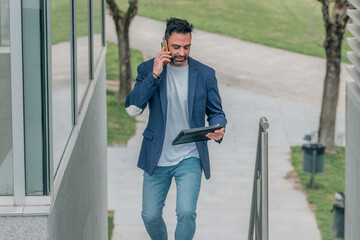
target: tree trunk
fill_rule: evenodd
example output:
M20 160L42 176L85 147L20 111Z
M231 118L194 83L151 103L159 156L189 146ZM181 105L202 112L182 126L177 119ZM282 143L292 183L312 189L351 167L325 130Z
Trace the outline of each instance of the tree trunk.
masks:
M131 64L131 59L129 37L129 27L132 20L137 14L137 0L129 0L129 7L126 13L122 12L118 7L115 0L107 0L107 2L111 11L112 15L116 28L118 43L119 69L119 78L120 84L118 98L118 102L124 102L127 96L131 91L132 87Z
M118 98L119 102L124 102L127 96L131 91L132 80L131 71L131 62L130 47L128 33L128 29L126 29L126 26L122 26L121 30L117 33L118 37L118 41L119 45L118 44L119 66L120 74L119 79L120 83L119 92Z
M336 152L334 137L335 137L336 113L337 105L338 101L340 74L340 60L335 56L328 56L326 68L326 74L324 82L324 88L323 95L321 112L319 128L318 137L319 135L319 142L326 146L326 152L330 154L335 154ZM342 50L334 49L337 52Z
M326 32L326 38L324 42L324 47L326 51L327 60L326 67L326 73L325 77L321 113L318 134L319 142L326 146L326 153L331 154L336 154L335 137L336 114L339 91L340 76L341 60L341 46L348 17L346 11L349 6L346 0L337 0L333 9L331 22L329 16L329 1L322 0L323 8L322 8Z

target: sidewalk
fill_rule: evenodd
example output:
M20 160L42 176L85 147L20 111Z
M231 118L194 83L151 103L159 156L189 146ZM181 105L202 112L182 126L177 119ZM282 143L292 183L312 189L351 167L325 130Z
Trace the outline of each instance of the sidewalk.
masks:
M295 188L295 183L287 177L293 170L290 162L289 147L293 145L301 145L303 136L317 129L320 109L317 102L321 97L321 89L325 63L323 59L305 56L200 31L196 31L193 36L193 40L191 56L204 62L216 69L225 113L228 119L227 130L222 144L209 143L211 160L212 176L207 182L204 177L198 205L197 231L194 239L201 240L246 239L248 232L258 121L261 116L266 116L270 124L269 133L269 179L270 239L283 240L321 240L314 215L307 204L305 195ZM142 170L135 168L142 138L141 134L146 126L147 111L138 120L136 136L131 139L126 146L108 147L108 189L109 195L108 208L115 211L115 226L112 240L139 240L150 239L147 235L140 216L141 204ZM153 57L159 49L164 27L164 23L137 16L131 26L131 46L142 50L146 56ZM175 188L171 186L164 211L164 217L168 227L169 239L173 239L173 234L176 222L175 209ZM107 18L107 41L116 41L111 18ZM337 132L344 132L344 114L339 114L337 125ZM344 113L344 99L339 104L338 113ZM343 67L343 80L348 79ZM344 88L341 89L340 99L344 97ZM223 53L229 54L230 58L224 57Z

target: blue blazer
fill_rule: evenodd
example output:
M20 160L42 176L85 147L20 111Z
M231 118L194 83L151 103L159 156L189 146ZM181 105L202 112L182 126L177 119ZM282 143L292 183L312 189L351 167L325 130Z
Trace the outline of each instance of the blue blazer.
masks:
M138 167L144 170L150 175L152 175L161 155L164 139L167 114L166 71L166 65L160 75L160 79L154 78L152 73L154 58L139 65L137 70L138 74L134 88L128 96L126 100L125 107L130 115L135 116L141 113L149 105L149 118L147 126L143 133L143 140L138 161ZM188 105L190 128L205 127L205 114L210 126L218 124L225 126L227 122L222 106L214 70L207 66L189 57L189 64ZM207 141L196 142L196 145L206 179L210 179L210 165Z

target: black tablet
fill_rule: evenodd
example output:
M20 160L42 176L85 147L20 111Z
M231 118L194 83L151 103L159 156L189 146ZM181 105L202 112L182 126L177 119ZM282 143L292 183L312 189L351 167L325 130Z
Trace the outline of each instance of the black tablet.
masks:
M205 136L208 133L213 132L222 128L224 127L220 125L215 125L213 126L204 127L188 129L180 131L180 132L177 137L173 140L172 144L175 145L182 144L186 143L193 142L201 141L210 140L209 138Z

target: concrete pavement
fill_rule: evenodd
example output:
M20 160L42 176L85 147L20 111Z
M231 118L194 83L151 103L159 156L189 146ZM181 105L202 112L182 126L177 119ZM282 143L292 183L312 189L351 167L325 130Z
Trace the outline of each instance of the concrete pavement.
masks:
M289 154L291 145L302 145L304 135L317 129L320 110L321 89L325 63L323 59L311 57L262 46L219 35L196 30L193 36L191 56L213 67L217 72L224 110L227 115L228 123L226 134L223 143L219 145L213 142L209 143L211 160L212 176L210 180L203 180L198 206L197 232L194 239L200 240L247 239L251 199L258 121L261 116L266 116L270 122L269 135L269 181L270 239L285 240L321 239L314 215L307 203L304 193L296 189L294 181L289 176L293 171ZM115 225L113 240L137 240L150 239L147 235L140 216L141 204L142 170L135 168L142 138L141 134L146 126L147 111L138 119L136 135L124 146L108 147L108 185L109 193L108 202L109 210L115 210ZM160 43L165 27L164 23L137 16L131 26L131 47L142 50L147 57L154 57L160 48ZM164 211L164 217L168 227L169 239L173 239L173 235L176 223L175 208L175 188L171 186ZM340 136L344 131L344 89L342 84L338 110L337 131ZM112 19L107 17L107 41L116 41ZM343 67L342 82L348 78Z

